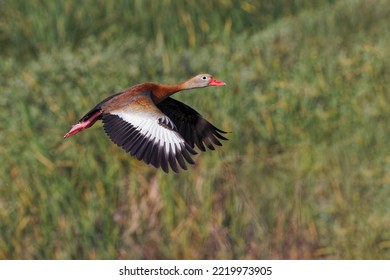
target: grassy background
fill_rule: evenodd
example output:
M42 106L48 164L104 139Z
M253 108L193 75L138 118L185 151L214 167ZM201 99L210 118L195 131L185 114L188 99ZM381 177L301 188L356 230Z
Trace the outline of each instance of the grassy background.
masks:
M281 1L153 1L14 1L0 1L0 130L0 259L299 259L390 259L390 154L389 147L390 127L390 0L308 1L301 0ZM198 110L218 127L232 132L222 148L196 156L197 164L185 173L167 175L133 159L109 141L99 123L87 131L65 140L61 138L79 118L104 97L144 80L175 84L199 72L208 72L227 83L226 87L183 92L174 96Z

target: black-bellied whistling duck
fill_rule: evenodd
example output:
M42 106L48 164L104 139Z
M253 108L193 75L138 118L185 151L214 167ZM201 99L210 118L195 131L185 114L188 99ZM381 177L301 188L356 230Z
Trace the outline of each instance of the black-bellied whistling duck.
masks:
M218 139L227 140L222 134L226 133L211 124L192 108L168 96L180 91L211 86L222 86L226 83L217 80L208 74L200 74L190 79L177 85L165 85L149 82L136 85L105 99L88 112L64 137L64 139L92 126L98 120L102 120L104 129L113 142L138 159L157 168L161 167L167 173L169 169L168 163L174 172L179 172L178 163L182 169L187 169L185 161L193 165L195 163L189 154L196 155L195 144L200 150L205 151L205 146L214 151L214 145L223 146Z

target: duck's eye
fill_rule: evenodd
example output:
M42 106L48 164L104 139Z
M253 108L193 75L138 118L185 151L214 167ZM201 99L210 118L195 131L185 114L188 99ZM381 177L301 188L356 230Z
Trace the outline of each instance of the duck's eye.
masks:
M205 80L208 78L206 76L202 76L202 79Z

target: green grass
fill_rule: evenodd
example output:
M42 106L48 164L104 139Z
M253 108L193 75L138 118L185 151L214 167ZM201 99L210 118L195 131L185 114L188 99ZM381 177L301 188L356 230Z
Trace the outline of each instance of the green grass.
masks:
M253 1L212 1L197 5L163 1L104 2L44 1L5 1L0 12L0 93L0 130L0 259L357 259L390 259L390 211L388 205L390 194L389 108L390 102L390 4L389 0L371 1L295 1L283 5L283 1L273 1L274 5ZM99 124L65 141L62 137L80 117L103 98L129 86L144 81L171 83L179 82L199 72L208 72L227 83L226 87L183 92L174 96L195 108L221 129L231 131L223 147L197 156L195 167L179 174L166 174L135 160L111 143ZM159 12L164 8L176 15L171 17Z

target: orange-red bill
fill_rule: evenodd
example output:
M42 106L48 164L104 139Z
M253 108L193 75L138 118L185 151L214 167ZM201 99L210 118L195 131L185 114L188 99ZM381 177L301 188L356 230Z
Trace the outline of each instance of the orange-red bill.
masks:
M215 78L211 77L209 84L209 86L222 86L226 85L224 82L216 80Z

